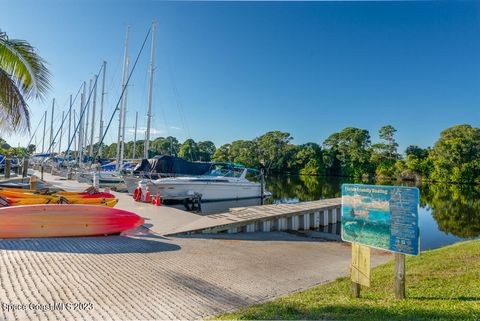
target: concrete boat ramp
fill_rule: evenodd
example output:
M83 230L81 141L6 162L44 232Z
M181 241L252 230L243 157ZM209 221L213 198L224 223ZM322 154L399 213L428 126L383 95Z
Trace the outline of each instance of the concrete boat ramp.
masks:
M301 228L336 218L339 200L324 200L323 204L305 203L287 214L283 212L288 206L269 206L261 210L257 207L237 209L221 215L203 216L163 206L158 207L148 204L136 203L127 194L118 194L120 200L117 207L136 212L145 217L147 230L132 236L0 240L0 301L2 305L0 320L112 320L199 319L304 289L348 274L351 250L348 244L310 237L281 231L284 224L290 229ZM392 256L375 250L372 259L372 266L388 261ZM62 181L63 187L81 189L85 187L75 182ZM270 225L270 233L259 232L265 225ZM45 174L45 179L59 180ZM217 234L206 234L208 228ZM315 231L307 233L314 236Z

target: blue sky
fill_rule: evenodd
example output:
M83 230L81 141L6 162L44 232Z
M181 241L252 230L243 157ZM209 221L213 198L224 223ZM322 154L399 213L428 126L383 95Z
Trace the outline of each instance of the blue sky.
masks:
M452 125L466 123L479 126L480 114L480 2L362 2L171 2L149 1L2 1L0 13L0 27L12 37L29 40L48 62L53 75L51 94L44 103L31 102L32 130L36 127L45 108L50 108L51 98L55 97L59 103L57 110L65 106L69 94L76 92L82 81L87 80L98 70L103 60L108 60L106 117L110 116L119 95L124 33L127 25L131 25L130 58L134 59L152 20L158 21L154 99L153 136L173 135L182 140L190 136L196 140L212 140L217 146L238 139L251 139L269 130L288 131L294 138L294 143L323 142L330 134L348 126L368 129L375 142L379 126L390 124L398 129L397 139L402 149L410 144L430 147L438 139L440 131ZM145 129L148 81L149 42L140 59L129 89L127 122L129 139L133 137L134 112L139 111L139 128ZM14 135L6 138L12 145L25 144L30 137ZM115 120L105 142L113 142L116 138L117 124ZM55 127L59 126L59 112L56 116ZM37 135L37 143L41 144L41 135Z

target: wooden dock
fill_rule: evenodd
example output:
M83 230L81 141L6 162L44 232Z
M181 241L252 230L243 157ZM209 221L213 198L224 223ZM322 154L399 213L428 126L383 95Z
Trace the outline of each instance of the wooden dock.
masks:
M322 226L326 226L340 222L341 216L341 198L334 198L294 204L277 204L236 208L231 209L225 213L207 215L191 223L170 232L169 235L208 233L264 232L292 230L302 230L317 229Z

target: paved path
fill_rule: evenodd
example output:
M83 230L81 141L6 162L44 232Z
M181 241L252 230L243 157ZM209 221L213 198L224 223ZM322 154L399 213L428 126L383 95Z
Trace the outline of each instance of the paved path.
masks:
M347 274L350 260L350 248L347 244L304 237L281 232L226 235L200 235L185 237L166 237L150 233L134 236L121 236L74 238L0 240L0 319L11 320L65 320L198 319L310 287ZM54 303L74 304L85 303L88 310L69 309L42 311L40 306ZM162 216L158 207L146 207L142 215L149 215L152 221L160 222L179 212L172 211ZM387 261L391 257L376 251L372 258L372 266ZM5 304L25 304L25 310L7 311ZM125 199L119 203L120 208L132 205Z

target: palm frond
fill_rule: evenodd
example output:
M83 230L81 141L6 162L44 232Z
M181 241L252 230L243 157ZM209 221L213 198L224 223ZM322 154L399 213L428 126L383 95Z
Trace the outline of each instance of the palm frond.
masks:
M27 103L15 82L8 73L0 68L0 132L9 132L13 131L22 132L30 128L29 112Z
M22 94L25 100L27 100L32 97L43 99L50 88L50 74L46 66L45 60L38 55L34 47L24 40L9 39L5 33L0 31L0 69L3 69L15 83Z

